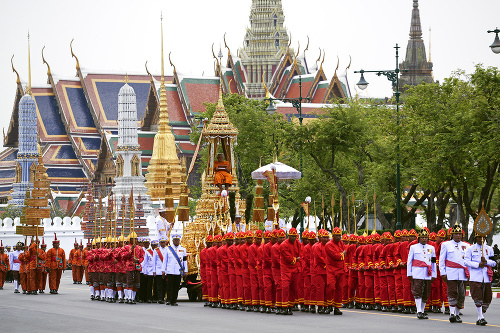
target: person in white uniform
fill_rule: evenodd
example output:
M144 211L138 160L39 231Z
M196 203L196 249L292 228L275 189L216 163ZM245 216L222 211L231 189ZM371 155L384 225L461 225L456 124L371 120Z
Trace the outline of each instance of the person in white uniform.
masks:
M492 300L492 294L491 283L493 275L492 267L496 267L496 261L489 259L495 255L492 248L484 243L484 238L476 233L475 238L475 244L466 249L465 254L465 265L469 268L470 274L469 283L471 296L476 306L478 314L478 318L476 325L485 326L487 323L484 316Z
M177 301L179 288L181 281L181 277L185 277L188 271L187 258L187 253L185 248L180 245L181 235L175 233L172 237L172 245L169 246L162 270L167 280L167 305L177 306Z
M13 252L9 253L9 261L11 266L11 270L13 274L14 288L14 293L19 293L20 279L20 275L19 273L21 262L18 258L21 253L22 253L21 249L22 249L24 245L21 241L16 244L15 250Z
M158 304L164 304L164 300L166 291L166 281L163 273L163 269L168 251L166 244L167 240L165 236L162 236L159 240L160 246L153 251L153 270L154 282L156 289L156 294L158 298Z
M232 233L241 232L239 231L245 232L246 226L245 224L241 224L241 215L236 215L234 220L235 230L231 230L233 229L233 225L231 224L229 224L227 232L234 232Z
M172 226L173 225L166 220L166 219L159 215L156 218L157 240L159 240L163 237L165 237L165 239L168 239L168 234Z
M452 323L461 323L462 321L459 314L464 305L465 295L465 283L467 280L469 275L469 271L465 264L465 252L470 245L467 243L462 241L462 228L457 224L455 224L451 231L452 239L441 244L441 248L439 262L439 267L442 280L447 284L447 294L449 303L450 313L449 321Z
M436 263L436 256L434 247L427 244L429 238L429 234L426 229L420 229L418 236L418 243L410 246L407 262L407 276L409 277L411 284L411 290L415 300L417 311L417 319L429 319L425 313L425 306L428 300L431 290L431 284L437 276Z

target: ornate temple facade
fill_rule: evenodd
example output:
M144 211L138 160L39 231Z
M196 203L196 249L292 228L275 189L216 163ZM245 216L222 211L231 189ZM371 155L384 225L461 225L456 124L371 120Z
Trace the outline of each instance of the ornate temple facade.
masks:
M420 20L420 15L418 5L418 0L413 0L413 8L412 12L409 39L407 47L405 60L399 65L400 70L409 70L406 72L402 72L399 83L401 91L405 91L404 86L407 85L412 86L417 85L423 82L428 83L434 82L432 71L433 65L429 56L429 61L427 61L425 46L422 37L422 32Z

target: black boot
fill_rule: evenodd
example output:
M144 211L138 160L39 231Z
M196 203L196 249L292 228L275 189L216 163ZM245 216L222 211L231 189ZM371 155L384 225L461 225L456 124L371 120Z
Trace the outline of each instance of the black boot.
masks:
M310 308L310 313L316 313L316 306L315 305L311 305Z
M339 308L334 308L334 315L342 315L343 314L340 310Z
M304 305L304 312L309 312L310 310L310 306L308 305Z
M266 306L266 310L265 313L269 314L273 313L272 309L270 308L272 307Z
M450 310L449 307L445 307L445 312L443 313L449 315L450 314Z
M324 314L325 312L325 310L323 306L318 306L318 314Z

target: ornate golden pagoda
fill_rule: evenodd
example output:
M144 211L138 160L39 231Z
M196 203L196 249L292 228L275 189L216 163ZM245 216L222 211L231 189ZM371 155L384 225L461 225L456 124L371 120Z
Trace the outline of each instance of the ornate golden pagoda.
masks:
M165 177L167 173L167 167L170 167L171 176L171 181L173 188L173 194L174 198L178 199L181 192L181 164L177 154L177 149L174 136L170 127L164 78L163 34L163 27L161 23L161 73L160 96L160 111L158 129L154 139L153 152L147 171L145 184L148 189L147 194L151 196L152 201L161 200L165 199Z

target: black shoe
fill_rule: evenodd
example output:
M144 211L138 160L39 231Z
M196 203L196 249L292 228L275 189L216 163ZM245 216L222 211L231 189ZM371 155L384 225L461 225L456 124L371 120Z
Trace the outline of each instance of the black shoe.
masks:
M398 305L397 310L397 312L402 313L404 309L404 307L402 305Z
M410 310L408 306L405 306L403 310L403 313L406 314L410 314Z
M272 309L268 306L267 308L266 306L266 309L265 313L270 314L274 313L273 312Z
M75 281L73 281L73 284L77 284L77 282Z
M165 303L165 305L171 305L171 302L167 300ZM159 303L162 304L164 303L160 303L160 301L159 300ZM163 302L162 300L161 302Z
M424 314L422 312L418 312L417 314L417 318L420 319L424 319Z
M287 311L286 314L287 315L293 315L292 308L288 307L286 311Z
M307 307L303 304L300 305L300 310L301 312L305 312L305 307Z
M245 311L246 310L244 305L240 304L238 307L238 310L243 311Z
M361 303L357 303L356 301L354 308L357 309L361 309Z
M341 315L343 314L339 308L334 308L333 313L335 315Z
M54 294L58 294L58 290L54 290Z
M131 304L136 304L136 301L135 300L131 300L130 303Z
M123 298L120 298L118 302L119 303L124 303L125 302Z
M90 297L91 300L94 300L95 298L94 294L93 296L92 294Z
M15 288L14 293L20 293L18 289L16 289Z
M389 310L387 306L382 306L382 310L380 311L385 312L389 312Z
M266 308L264 306L260 306L259 310L261 313L265 313L266 312Z
M325 307L325 314L329 314L334 311L332 306L327 306L329 307Z
M318 306L318 312L316 313L320 314L324 314L325 312L325 308L322 306Z
M445 309L444 314L449 315L450 314L450 310L449 307L445 307Z
M487 325L487 322L484 317L483 319L482 317L481 322L481 326L483 326Z
M208 307L209 305L208 301L207 300L204 304L204 307Z
M26 294L26 290L23 290L23 294Z
M449 320L451 323L455 323L456 321L456 316L455 315L451 315L449 318Z
M299 308L297 304L296 304L292 307L292 311L299 311Z
M178 306L178 304L176 303L171 303L171 306Z
M303 307L305 307L304 309L304 313L305 311L306 313L310 311L310 306L306 305Z
M355 303L352 302L348 303L347 308L349 309L353 309L354 308L354 304Z
M253 307L250 306L246 306L246 307L245 311L248 312L253 312Z
M397 312L397 308L394 304L391 308L391 312L396 313Z
M125 299L125 304L129 304L130 302L130 300L129 299Z
M455 318L457 323L462 323L462 321L459 315L456 315Z
M158 304L162 304L166 303L162 300L158 301Z
M416 309L414 307L410 307L410 313L413 314L417 313Z
M315 305L311 305L310 308L310 313L316 313L316 306Z

